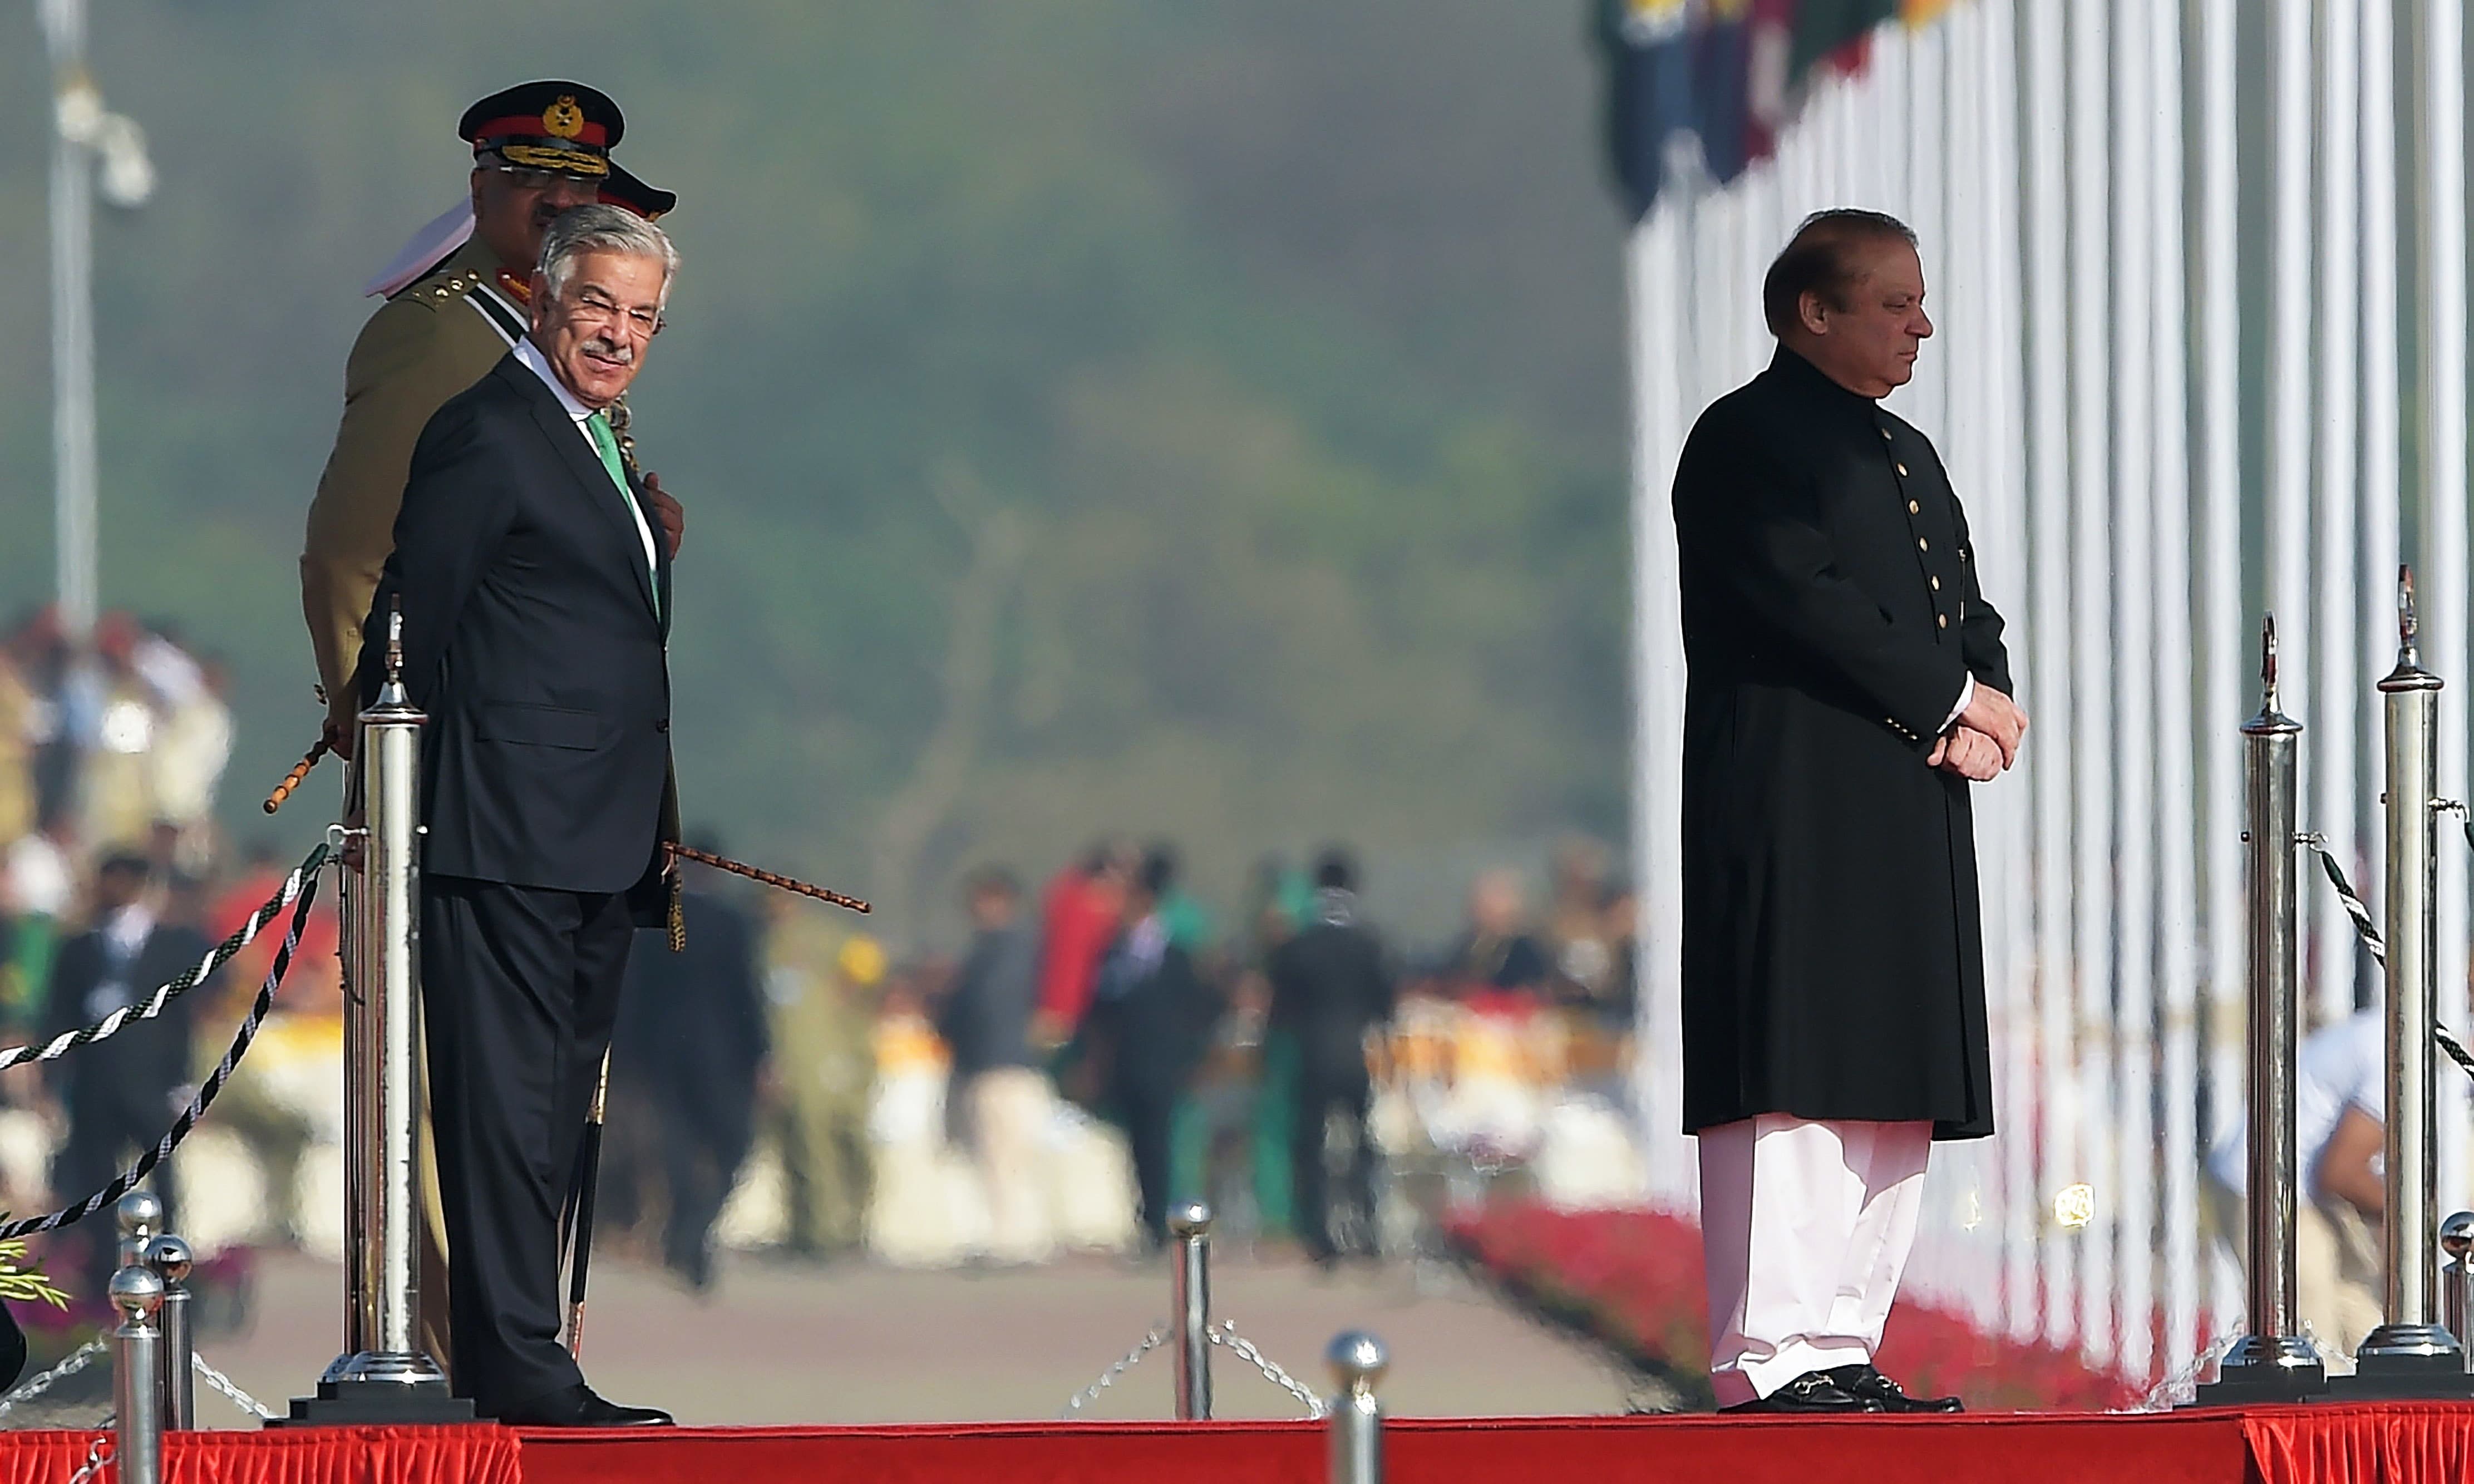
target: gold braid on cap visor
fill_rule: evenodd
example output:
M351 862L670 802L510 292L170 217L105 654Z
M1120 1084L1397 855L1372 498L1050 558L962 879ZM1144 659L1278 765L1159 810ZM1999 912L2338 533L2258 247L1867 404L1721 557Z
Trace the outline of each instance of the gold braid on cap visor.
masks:
M554 148L509 142L496 147L494 153L510 165L554 171L597 180L607 177L610 166L605 157L570 148Z

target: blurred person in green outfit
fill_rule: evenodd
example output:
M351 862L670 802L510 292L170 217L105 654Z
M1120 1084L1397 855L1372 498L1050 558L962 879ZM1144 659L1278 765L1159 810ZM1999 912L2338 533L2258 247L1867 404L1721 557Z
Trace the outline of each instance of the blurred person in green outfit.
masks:
M885 954L876 939L834 927L815 908L782 893L767 893L764 956L766 990L773 1021L775 1096L767 1116L775 1124L789 1187L788 1246L810 1257L852 1254L861 1248L872 1176L867 1128L875 1073L874 1034L877 992L885 971Z

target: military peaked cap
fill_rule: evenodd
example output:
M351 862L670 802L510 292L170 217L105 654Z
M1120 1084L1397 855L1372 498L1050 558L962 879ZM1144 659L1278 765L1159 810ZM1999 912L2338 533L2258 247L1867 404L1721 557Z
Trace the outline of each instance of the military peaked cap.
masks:
M616 103L600 91L576 83L552 80L523 84L484 98L468 109L457 125L459 136L473 145L476 156L495 155L510 166L555 171L598 182L611 174L608 151L619 141L624 130L623 116Z

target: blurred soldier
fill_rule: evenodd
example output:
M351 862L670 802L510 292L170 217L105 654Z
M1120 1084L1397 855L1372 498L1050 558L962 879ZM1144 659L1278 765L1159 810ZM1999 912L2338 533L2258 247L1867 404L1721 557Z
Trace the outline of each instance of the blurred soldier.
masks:
M789 1239L792 1250L810 1257L853 1254L862 1246L871 1184L868 1119L875 1078L875 993L885 973L885 956L873 937L843 933L827 922L818 910L784 893L769 893L764 903L766 985L773 1010L775 1108L790 1196Z
M763 987L758 984L755 927L741 907L711 889L703 867L689 867L695 873L684 894L685 950L672 954L660 929L639 934L629 956L621 1019L642 1018L652 1045L646 1064L661 1140L668 1210L663 1247L665 1264L700 1293L712 1286L711 1233L752 1143L758 1078L769 1051ZM706 841L700 848L718 855L718 845Z
M34 769L34 745L38 699L7 646L0 646L0 848L34 830L36 818Z
M364 327L347 361L344 417L308 517L302 571L303 602L328 712L327 738L349 757L359 693L353 681L364 618L388 552L416 438L438 408L489 372L524 334L529 287L546 224L565 208L607 199L650 219L669 210L676 199L618 171L608 156L625 130L621 111L605 94L577 83L546 80L507 89L472 105L457 129L473 151L469 211L451 211L407 248L404 260L370 289L392 297ZM678 506L647 476L650 503L674 555L683 520Z
M55 1158L52 1184L62 1204L83 1199L109 1182L138 1151L154 1147L174 1120L190 1076L189 996L169 1001L159 1018L130 1024L113 1037L49 1065L52 1084L68 1115L69 1134ZM177 893L163 914L147 899L150 864L136 853L107 857L97 874L88 929L63 944L53 963L43 1035L49 1037L91 1023L133 1003L198 963L210 946L182 911L191 893ZM107 1234L88 1254L87 1275L98 1292L111 1270L112 1249ZM158 1166L152 1180L166 1207L167 1229L178 1229L172 1166Z
M1342 1194L1351 1219L1349 1231L1362 1255L1373 1256L1373 1174L1375 1152L1369 1125L1372 1091L1366 1057L1366 1037L1391 1019L1395 990L1379 938L1356 917L1356 866L1345 850L1325 850L1316 864L1317 908L1303 929L1273 951L1269 970L1273 990L1270 1025L1298 1048L1299 1065L1291 1117L1298 1236L1310 1256L1326 1267L1337 1258L1327 1156L1327 1134L1332 1119L1345 1123L1350 1156Z
M1002 1263L1031 1263L1046 1258L1052 1246L1038 1180L1039 1137L1050 1109L1049 1086L1028 1034L1037 990L1037 943L1020 918L1022 888L1009 871L991 866L972 875L965 900L975 930L971 946L936 1016L936 1028L951 1053L948 1103L949 1121L979 1164L990 1212L989 1256Z

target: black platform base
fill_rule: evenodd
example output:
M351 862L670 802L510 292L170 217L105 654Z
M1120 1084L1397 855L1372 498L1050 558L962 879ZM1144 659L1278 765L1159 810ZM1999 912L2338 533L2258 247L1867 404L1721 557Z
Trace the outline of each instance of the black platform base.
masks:
M2336 1401L2394 1400L2418 1399L2474 1400L2474 1375L2464 1371L2462 1355L2451 1354L2429 1357L2391 1357L2359 1362L2356 1375L2330 1378L2326 1399Z
M334 1425L387 1425L475 1423L478 1419L470 1399L453 1397L445 1382L320 1381L315 1399L293 1399L289 1417L269 1421L269 1427Z
M2192 1406L2247 1406L2292 1403L2326 1399L2330 1380L2318 1367L2300 1370L2278 1367L2260 1366L2221 1380L2197 1386Z

